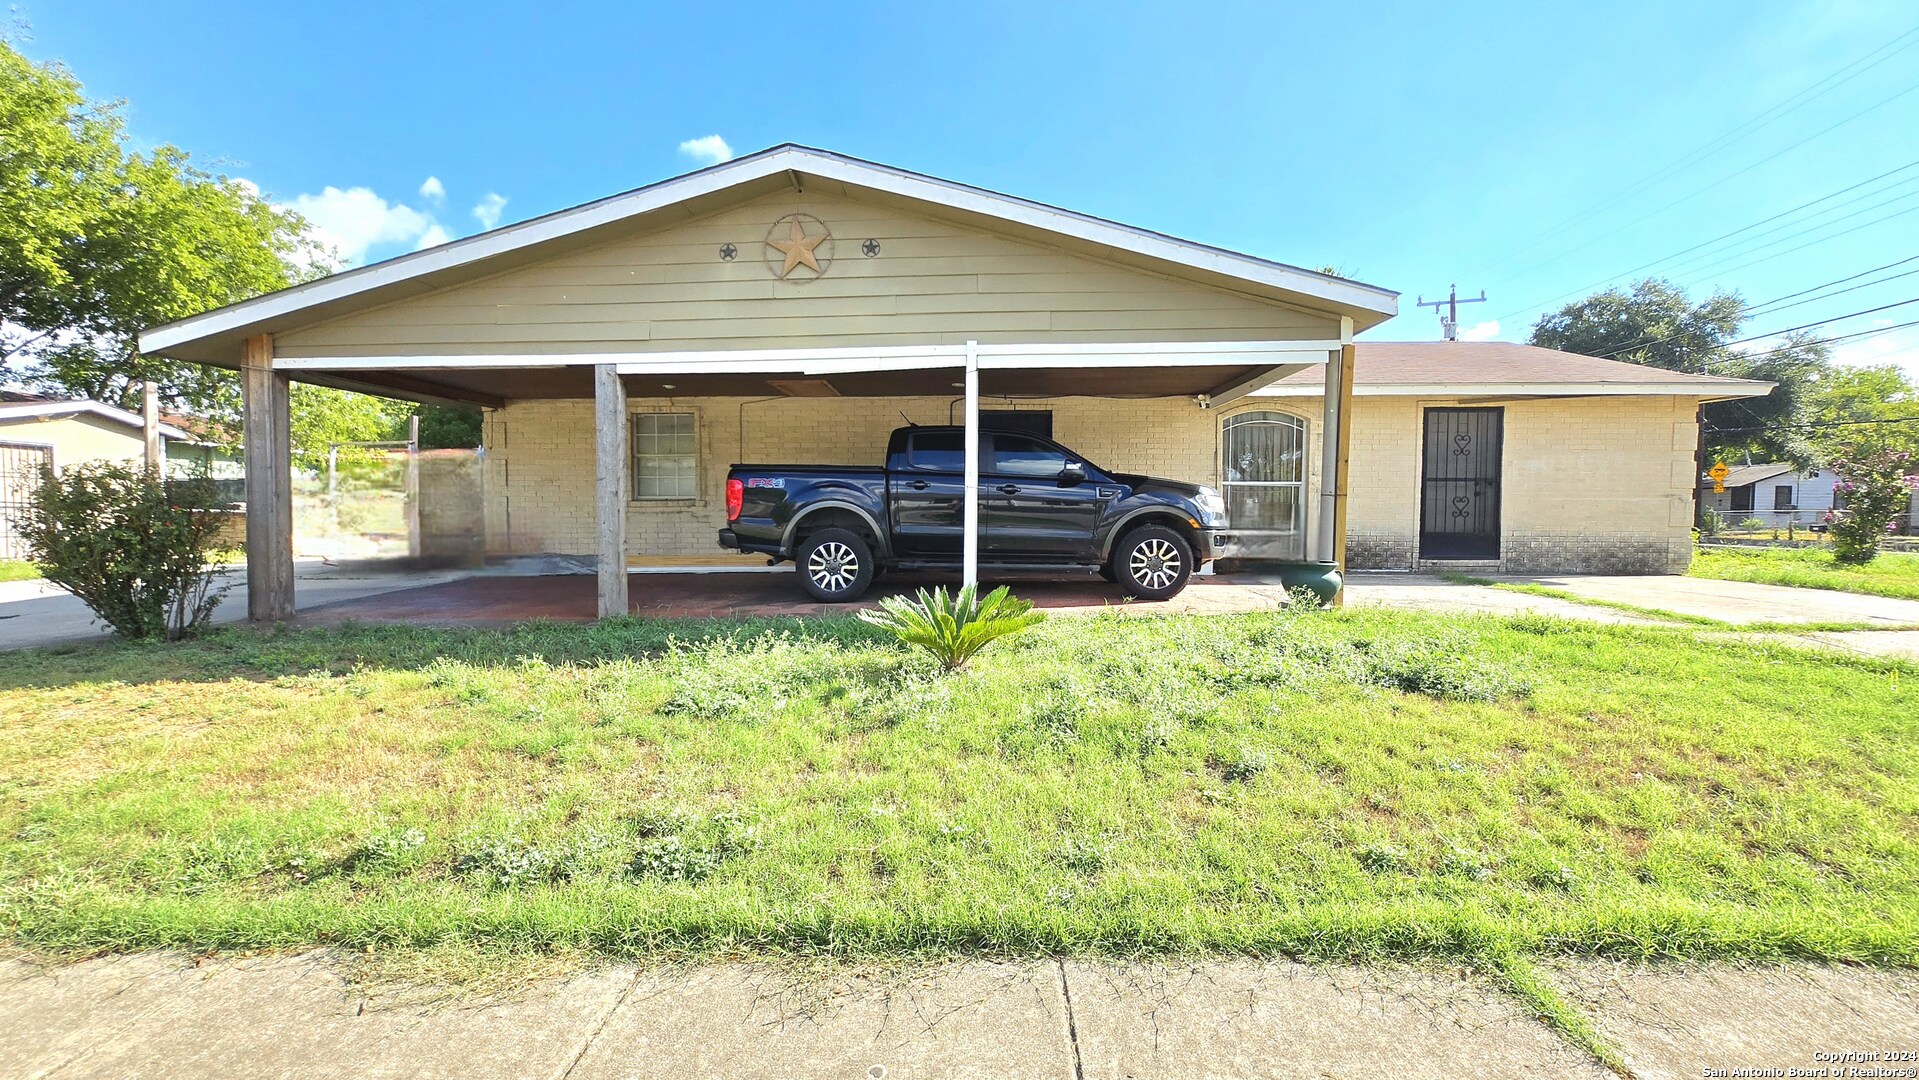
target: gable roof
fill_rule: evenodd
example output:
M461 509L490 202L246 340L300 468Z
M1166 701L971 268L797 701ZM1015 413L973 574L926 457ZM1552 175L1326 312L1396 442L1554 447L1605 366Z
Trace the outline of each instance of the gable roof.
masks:
M1728 488L1742 487L1761 482L1784 474L1796 472L1796 467L1789 463L1762 463L1734 467L1728 472L1723 485ZM1713 482L1709 477L1702 482L1702 486L1711 486Z
M1357 394L1427 394L1435 396L1490 394L1537 396L1674 395L1716 399L1764 396L1772 390L1773 383L1679 372L1511 342L1428 341L1424 342L1357 342L1353 391ZM1321 371L1312 369L1293 373L1260 393L1293 396L1318 394L1323 386Z
M787 144L596 201L356 269L349 270L147 330L140 336L141 351L230 366L240 337L307 324L526 264L552 245L590 232L679 222L747 197L812 181L912 201L978 225L1041 238L1120 263L1218 285L1277 301L1305 304L1353 319L1356 330L1376 325L1397 313L1397 292L979 188L813 148Z
M87 414L139 430L145 429L142 416L119 408L90 400L60 399L29 393L7 391L0 393L0 422L21 419L50 419L63 416ZM163 421L158 425L161 438L178 441L193 441L193 437L181 428Z

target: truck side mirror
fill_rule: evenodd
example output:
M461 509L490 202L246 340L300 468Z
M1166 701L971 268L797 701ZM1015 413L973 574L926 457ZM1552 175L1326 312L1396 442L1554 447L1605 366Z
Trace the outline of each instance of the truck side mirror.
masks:
M1087 477L1083 464L1075 461L1066 461L1060 475L1061 482L1067 484L1077 484L1085 481Z

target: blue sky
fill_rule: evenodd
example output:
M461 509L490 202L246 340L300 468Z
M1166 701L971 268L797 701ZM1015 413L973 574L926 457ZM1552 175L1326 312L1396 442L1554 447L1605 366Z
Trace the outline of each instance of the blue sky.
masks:
M1461 310L1469 334L1522 340L1540 311L1647 264L1701 294L1719 285L1761 302L1919 254L1919 33L1919 7L1906 0L1423 4L1039 4L655 5L631 3L258 5L31 1L19 7L26 54L65 61L96 96L125 98L136 139L171 143L309 213L355 262L377 259L661 179L704 162L681 144L715 135L737 154L785 141L808 143L1305 266L1327 265L1403 293L1402 314L1370 337L1437 337L1437 320L1412 302L1454 283L1492 299ZM1919 297L1919 274L1756 317L1754 333ZM1840 349L1846 361L1894 360L1919 373L1919 328L1856 339ZM1674 260L1674 254L1910 163L1914 167ZM1844 334L1919 318L1919 304L1827 325ZM1857 281L1919 268L1919 260Z

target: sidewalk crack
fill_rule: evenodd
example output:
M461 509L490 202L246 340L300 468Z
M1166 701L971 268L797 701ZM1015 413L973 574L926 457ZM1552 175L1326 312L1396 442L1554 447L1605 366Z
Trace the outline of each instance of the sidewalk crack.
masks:
M557 1080L568 1080L612 1018L638 985L644 972L636 968L632 978L616 997L609 1007L603 1012L586 1036L578 1050L557 1075Z
M1073 1057L1073 1072L1074 1080L1084 1080L1085 1075L1068 981L1063 959L1056 961L1064 1005L1068 1038Z

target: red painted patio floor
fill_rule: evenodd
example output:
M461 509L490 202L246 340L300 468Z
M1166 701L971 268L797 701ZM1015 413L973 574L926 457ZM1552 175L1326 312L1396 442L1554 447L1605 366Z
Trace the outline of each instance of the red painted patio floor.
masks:
M399 622L451 625L501 624L533 619L589 621L595 617L595 579L588 575L536 576L478 576L446 583L401 590L313 608L299 614L299 623L334 624L346 621ZM629 576L630 610L636 615L655 617L730 617L841 614L876 605L882 597L953 582L948 578L914 575L887 576L857 604L821 604L806 594L793 573L635 574ZM1284 602L1285 590L1276 583L1238 576L1197 577L1181 595L1164 602L1128 600L1117 586L1100 581L1016 580L1003 582L1037 607L1053 611L1090 613L1113 610L1139 614L1220 613L1270 609Z

